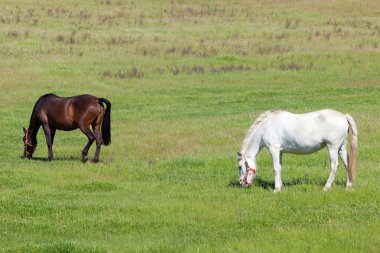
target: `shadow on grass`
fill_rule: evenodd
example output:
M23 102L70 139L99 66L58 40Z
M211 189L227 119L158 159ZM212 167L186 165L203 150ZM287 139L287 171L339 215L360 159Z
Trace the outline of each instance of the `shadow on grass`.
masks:
M274 183L269 181L264 180L258 177L254 180L254 185L257 187L261 187L265 189L273 189L274 187ZM227 186L233 188L243 188L237 180L230 180L230 181Z
M241 188L241 186L238 181L234 180L230 180L230 181L227 186L233 188Z
M54 157L51 162L58 161L77 161L82 162L82 161L81 157L77 156L65 156L63 157ZM50 161L46 158L48 157L34 157L29 160L45 162L49 162ZM23 159L28 160L28 158L23 157L25 156L20 156L20 159Z
M303 185L317 185L322 187L325 185L327 178L326 179L322 178L312 178L305 176L304 177L298 178L293 178L285 180L283 180L283 187L289 187ZM256 187L260 187L264 189L269 189L271 190L275 188L274 180L268 180L257 177L254 181L253 185ZM229 187L236 188L242 188L242 187L237 180L230 180L230 181L227 186ZM344 180L334 180L334 181L333 185L344 186L347 184Z
M316 185L322 187L324 187L326 183L328 178L319 177L317 178L311 178L307 176L303 176L305 177L290 178L292 179L284 180L283 182L284 186L288 186L307 185ZM332 185L345 186L346 183L345 180L337 179L335 179Z

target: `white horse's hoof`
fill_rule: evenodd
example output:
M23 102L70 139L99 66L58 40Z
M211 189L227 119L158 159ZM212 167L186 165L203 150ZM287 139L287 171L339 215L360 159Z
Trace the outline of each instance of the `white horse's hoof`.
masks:
M277 193L281 191L281 188L275 188L274 191L274 193Z
M324 187L323 190L323 192L327 192L330 188L326 187Z

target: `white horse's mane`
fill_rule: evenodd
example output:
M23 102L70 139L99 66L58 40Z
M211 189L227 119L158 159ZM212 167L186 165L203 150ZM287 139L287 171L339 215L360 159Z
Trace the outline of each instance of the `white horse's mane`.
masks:
M241 151L243 153L245 153L249 145L252 138L252 137L256 131L258 126L270 115L274 112L279 111L277 110L267 110L258 117L251 126L247 132L242 144Z

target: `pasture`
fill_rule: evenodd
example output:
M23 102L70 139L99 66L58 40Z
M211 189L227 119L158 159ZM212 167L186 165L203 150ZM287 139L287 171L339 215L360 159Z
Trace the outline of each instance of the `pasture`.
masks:
M326 1L263 1L125 1L119 0L63 1L17 1L3 0L0 4L0 227L0 252L380 252L380 164L380 4L378 0ZM359 134L359 154L357 176L352 191L345 191L345 173L341 161L332 189L325 193L322 189L329 174L329 160L326 148L312 155L301 156L285 154L283 160L283 191L273 194L274 181L272 162L268 151L264 150L258 155L258 176L252 187L245 189L239 188L236 157L247 130L257 116L267 109L282 109L297 113L309 112L323 108L330 108L351 114L357 123ZM47 93L70 96L86 93L109 99L112 103L111 124L112 143L102 147L99 164L81 163L81 151L88 140L79 130L68 132L57 131L53 148L54 160L47 163L47 148L42 129L38 135L38 145L33 160L23 159L22 127L27 127L33 106L38 97ZM93 145L88 155L94 156Z

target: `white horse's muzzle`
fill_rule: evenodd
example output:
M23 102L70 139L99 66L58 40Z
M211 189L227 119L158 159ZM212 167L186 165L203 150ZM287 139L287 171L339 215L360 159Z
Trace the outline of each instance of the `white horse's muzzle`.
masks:
M252 185L256 176L256 169L252 168L248 168L248 169L244 175L239 178L240 185L245 188L247 188L251 185Z

